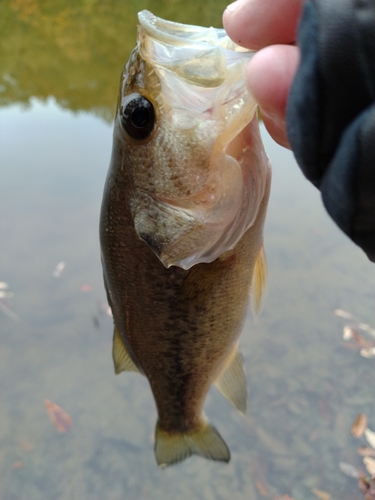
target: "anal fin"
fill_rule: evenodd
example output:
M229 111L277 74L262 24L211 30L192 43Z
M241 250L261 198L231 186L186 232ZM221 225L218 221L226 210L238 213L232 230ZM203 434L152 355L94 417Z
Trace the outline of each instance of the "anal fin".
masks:
M243 358L239 349L238 344L236 344L223 369L219 376L215 381L215 384L220 391L241 413L245 414L247 409L247 382L243 364Z
M139 370L135 364L130 357L121 339L120 335L116 326L114 327L113 346L113 358L116 375L124 371L128 371L139 372Z
M218 461L229 462L230 458L230 452L226 444L216 429L208 423L206 419L202 419L202 423L198 429L185 433L170 433L161 429L159 423L157 423L155 433L155 457L157 462L160 467L164 467L181 462L190 456L195 454L210 460Z

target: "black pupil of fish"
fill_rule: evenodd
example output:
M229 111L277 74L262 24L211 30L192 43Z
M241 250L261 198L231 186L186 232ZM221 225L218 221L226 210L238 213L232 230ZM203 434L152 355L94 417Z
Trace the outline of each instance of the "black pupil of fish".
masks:
M153 105L145 98L140 96L131 100L126 106L122 115L122 124L126 132L134 139L145 139L150 135L154 127L155 117Z
M144 128L147 124L149 122L150 116L149 110L145 107L140 107L138 108L133 111L131 118L134 126L138 128Z

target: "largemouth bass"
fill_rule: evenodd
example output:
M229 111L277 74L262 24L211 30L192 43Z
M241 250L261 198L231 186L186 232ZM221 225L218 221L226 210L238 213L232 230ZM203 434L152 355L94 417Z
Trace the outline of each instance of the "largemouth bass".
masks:
M115 371L138 371L147 377L157 406L158 418L155 434L155 454L158 465L176 464L194 453L212 460L229 461L230 453L219 433L208 421L203 412L204 400L212 383L242 412L246 412L247 396L246 380L238 340L248 309L250 292L253 311L259 313L264 294L266 278L266 264L263 249L263 229L270 188L271 170L260 137L254 101L246 89L244 69L251 54L231 42L223 30L184 25L162 20L143 10L139 15L138 41L122 74L114 128L113 151L103 196L100 229L104 281L115 324L113 351Z

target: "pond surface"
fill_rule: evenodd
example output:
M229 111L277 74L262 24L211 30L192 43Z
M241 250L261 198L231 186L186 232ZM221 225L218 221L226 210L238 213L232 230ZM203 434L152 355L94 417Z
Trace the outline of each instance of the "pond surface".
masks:
M120 71L135 41L136 11L146 7L161 16L184 22L219 25L224 2L207 2L200 17L201 2L109 2L81 1L64 8L65 2L14 0L0 4L1 31L0 50L1 281L10 285L0 302L0 500L104 500L173 500L316 499L316 488L339 500L363 500L355 479L344 476L338 465L342 461L365 470L356 448L363 443L350 435L350 427L359 412L369 415L369 427L375 429L374 360L360 356L357 344L342 339L342 330L348 321L332 313L338 307L375 326L374 303L375 270L360 250L345 237L326 214L317 191L301 175L291 153L277 146L263 130L265 146L273 165L273 184L265 232L265 241L269 271L269 291L262 314L255 326L250 313L240 340L249 383L248 416L242 417L214 388L208 393L205 410L231 449L232 458L228 466L194 457L175 467L159 471L154 460L152 441L157 412L146 379L137 374L114 375L111 353L112 327L102 281L98 239L98 221L103 186L111 152L112 120ZM67 433L58 433L45 410L45 399L58 404L70 415L73 425Z

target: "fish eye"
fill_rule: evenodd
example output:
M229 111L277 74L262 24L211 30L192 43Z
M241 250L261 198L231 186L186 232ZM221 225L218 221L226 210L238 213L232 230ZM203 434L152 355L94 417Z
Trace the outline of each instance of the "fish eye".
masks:
M146 138L150 135L154 128L155 120L155 114L153 105L148 99L138 94L133 94L127 102L123 108L122 106L121 122L124 129L133 139L141 140Z

